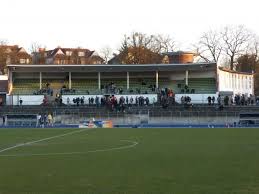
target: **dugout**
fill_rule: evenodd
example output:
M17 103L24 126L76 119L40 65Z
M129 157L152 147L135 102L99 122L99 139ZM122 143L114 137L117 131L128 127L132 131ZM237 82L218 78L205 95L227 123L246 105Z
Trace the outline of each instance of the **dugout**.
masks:
M251 125L259 125L259 112L251 112L247 113L240 113L239 118L239 124L244 126Z
M38 123L37 114L6 114L8 115L4 115L5 119L5 123L4 124L5 126L20 127L37 127L38 125Z

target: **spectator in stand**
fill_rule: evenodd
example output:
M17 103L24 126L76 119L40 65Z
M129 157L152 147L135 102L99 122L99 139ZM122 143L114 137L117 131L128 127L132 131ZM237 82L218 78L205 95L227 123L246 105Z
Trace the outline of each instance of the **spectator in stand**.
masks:
M184 104L185 100L183 95L181 98L181 104Z
M19 103L19 104L21 107L23 102L22 98L20 98Z
M149 98L147 96L145 100L146 101L146 105L149 106Z
M132 106L134 101L133 97L131 95L130 100L130 106Z
M213 96L212 99L212 105L216 104L215 103L215 96Z
M256 105L259 105L259 96L257 96L256 99Z
M79 106L80 100L79 96L78 98L77 96L76 101L77 106Z
M136 95L135 100L135 104L138 105L139 105L138 98Z
M81 96L80 101L81 105L85 104L84 103L84 98L82 97Z
M96 107L99 107L99 97L97 96L96 95L95 100Z
M224 98L224 105L227 106L229 105L229 98L230 97L226 96Z
M59 105L61 106L63 104L63 100L61 96L59 96Z
M211 104L212 99L211 96L208 96L207 101L208 99L208 105L212 105Z
M47 95L44 95L43 101L43 105L47 105L48 101L47 99Z
M218 95L217 100L219 107L221 104L221 95Z

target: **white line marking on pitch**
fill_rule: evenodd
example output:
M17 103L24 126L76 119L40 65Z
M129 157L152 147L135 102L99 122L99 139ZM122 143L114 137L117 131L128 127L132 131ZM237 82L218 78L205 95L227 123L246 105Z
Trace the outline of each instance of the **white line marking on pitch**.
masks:
M24 143L19 144L6 148L0 150L0 153L2 153L6 151L14 149L20 147L33 144L49 140L57 138L62 137L69 135L76 134L74 133L79 133L90 129L81 129L83 130L79 130L63 134L50 137L34 141L32 141Z
M127 149L135 147L138 143L139 142L127 140L119 140L122 141L132 143L132 144L124 146L111 148L105 149L92 150L83 152L71 152L57 153L53 153L37 154L14 154L4 155L0 155L0 157L17 157L34 156L45 156L66 155L83 154L93 153L98 152L106 152L110 151L117 150Z

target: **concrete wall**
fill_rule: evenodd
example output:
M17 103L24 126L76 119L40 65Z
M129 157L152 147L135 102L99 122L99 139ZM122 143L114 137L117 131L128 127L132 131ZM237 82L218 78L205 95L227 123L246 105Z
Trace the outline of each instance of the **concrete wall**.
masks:
M23 103L21 104L26 105L39 105L43 103L44 95L7 95L6 100L7 105L19 105L19 100L22 99Z
M97 120L112 120L114 124L139 124L144 121L145 123L154 124L159 124L157 123L166 124L184 124L188 125L188 124L192 125L197 124L223 124L223 125L227 124L231 124L239 121L239 117L233 117L235 116L229 117L220 116L218 117L144 117L144 115L141 116L137 115L132 115L130 116L115 118L106 117L102 118L94 118ZM55 122L61 123L64 124L77 124L82 123L89 120L93 118L94 117L83 117L67 115L59 115L55 117Z

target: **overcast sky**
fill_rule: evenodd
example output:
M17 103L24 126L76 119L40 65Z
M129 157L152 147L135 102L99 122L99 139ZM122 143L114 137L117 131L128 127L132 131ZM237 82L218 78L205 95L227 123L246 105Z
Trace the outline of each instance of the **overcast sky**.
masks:
M76 47L80 46L94 50L98 50L108 45L115 51L119 46L124 34L129 34L134 31L137 31L149 34L169 34L178 42L181 49L187 50L191 43L196 42L202 32L212 29L216 29L226 25L235 25L242 24L259 34L259 3L255 0L247 0L245 1L237 0L136 0L35 0L1 0L0 19L0 39L7 39L10 44L18 44L28 49L33 41L47 46L50 49L57 46L68 47Z

